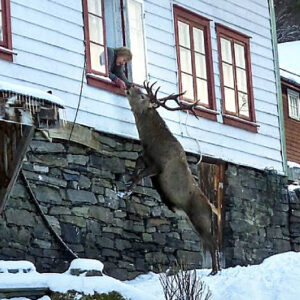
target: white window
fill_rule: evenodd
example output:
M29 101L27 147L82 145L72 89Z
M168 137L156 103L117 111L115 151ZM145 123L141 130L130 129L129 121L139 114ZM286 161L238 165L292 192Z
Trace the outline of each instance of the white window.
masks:
M289 116L290 117L297 120L300 120L300 104L299 93L293 90L289 89L287 90L288 98Z
M141 85L146 78L147 80L145 47L144 28L144 17L143 0L84 0L84 8L86 32L86 47L88 62L87 68L89 73L100 75L108 76L108 60L105 49L108 47L115 48L124 46L130 48L133 55L132 62L127 64L127 73L129 81Z

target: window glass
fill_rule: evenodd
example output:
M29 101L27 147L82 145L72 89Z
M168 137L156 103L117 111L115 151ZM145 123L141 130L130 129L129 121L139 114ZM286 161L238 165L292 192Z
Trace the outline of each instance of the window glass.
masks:
M198 79L197 77L197 85L198 99L201 103L205 104L209 104L208 93L207 81L206 80Z
M90 40L94 42L98 43L102 45L104 44L103 29L103 25L102 18L97 17L93 15L89 15L89 24Z
M98 16L102 16L102 1L96 0L88 0L88 8L89 12Z
M187 47L185 48L190 48L190 38L189 29L189 25L180 21L178 23L179 44L182 46Z
M180 47L180 55L181 71L191 74L192 72L191 52L191 51L184 48Z
M130 39L130 46L133 57L131 66L132 72L132 79L134 83L142 84L147 77L146 70L145 51L144 40L143 17L143 11L141 3L133 0L129 0L128 3L129 27Z
M234 84L233 69L232 65L226 64L228 63L223 63L223 78L224 84L227 88L228 87L234 88Z
M241 68L245 69L245 57L244 46L240 45L241 44L234 43L235 58L236 66Z
M206 62L205 55L200 54L196 53L195 54L195 60L196 72L196 76L205 79L207 79L206 64Z
M237 84L238 90L243 92L246 93L247 93L247 84L246 71L242 69L237 68L236 70Z
M222 60L224 61L231 64L232 63L232 59L231 44L229 40L222 38L221 39L221 44Z
M232 89L226 88L225 86L225 110L230 112L234 112L235 114L236 110L235 93L236 92Z
M288 90L288 95L289 111L289 115L291 118L300 119L299 102L300 101L299 97L299 93L297 93L291 90Z
M91 66L93 70L103 73L105 73L105 68L106 70L105 63L104 47L100 46L93 43L91 43L90 46L91 62Z
M185 98L193 100L194 99L193 86L193 76L182 73L181 77L182 79L182 90L187 92L184 95Z
M239 110L240 114L245 115L243 116L249 117L249 107L248 98L247 94L239 92L238 94Z
M203 54L205 54L204 36L203 30L199 29L194 27L193 29L194 43L194 50Z

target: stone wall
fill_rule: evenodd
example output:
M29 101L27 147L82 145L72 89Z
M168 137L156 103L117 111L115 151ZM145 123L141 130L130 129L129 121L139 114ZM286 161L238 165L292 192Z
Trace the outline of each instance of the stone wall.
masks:
M120 279L129 279L151 270L158 271L161 266L163 270L176 260L183 260L193 267L206 267L202 248L197 235L183 218L172 212L160 202L159 194L153 189L148 178L136 187L130 198L122 198L122 194L135 166L135 161L141 148L138 142L100 133L98 137L102 146L99 152L72 142L68 148L67 143L60 140L49 142L38 132L29 149L23 167L25 173L45 215L56 231L64 240L80 257L100 259L104 264L104 273ZM226 171L224 206L224 232L223 241L226 267L238 264L259 263L266 257L273 254L290 250L292 246L289 233L290 209L289 202L282 177L277 175L228 164ZM40 272L62 272L66 270L71 259L67 252L57 243L45 225L33 204L23 183L19 177L4 213L0 218L0 259L25 259L34 263ZM193 174L197 176L196 157L188 155ZM293 228L294 241L299 239L299 222Z
M197 235L183 218L172 212L160 202L159 194L151 187L150 179L146 179L136 187L130 198L126 199L122 198L122 194L135 166L135 161L141 148L137 142L103 135L98 135L102 146L99 152L80 145L71 143L70 147L60 141L48 142L41 134L37 133L27 153L27 160L23 164L23 170L44 213L56 231L71 249L78 253L79 257L100 259L105 265L104 273L122 279L127 279L150 270L158 271L161 266L163 270L176 260L183 260L195 267L201 266L201 247ZM69 264L70 257L66 251L59 246L44 224L34 205L30 201L29 195L20 177L14 188L4 213L0 218L0 259L26 259L34 263L40 272L63 272ZM190 161L196 162L196 158L190 157Z
M229 165L226 172L226 187L224 203L225 218L224 227L224 255L227 266L254 264L260 263L265 258L275 254L292 250L290 227L290 217L291 209L289 197L285 184L286 178L271 171L257 171L257 170Z

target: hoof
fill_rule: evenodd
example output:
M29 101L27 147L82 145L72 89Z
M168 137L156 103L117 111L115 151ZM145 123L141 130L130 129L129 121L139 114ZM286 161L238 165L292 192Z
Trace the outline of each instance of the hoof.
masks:
M218 270L212 270L210 274L207 276L213 276L217 274L218 272Z

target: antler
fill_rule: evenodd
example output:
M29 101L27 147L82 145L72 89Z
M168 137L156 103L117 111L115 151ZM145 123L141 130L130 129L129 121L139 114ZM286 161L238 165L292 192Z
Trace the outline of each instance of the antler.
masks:
M182 110L186 110L190 111L197 117L195 110L194 110L197 105L199 101L196 101L192 104L188 104L185 102L179 100L178 98L184 94L186 93L184 92L177 94L170 94L169 96L159 99L157 97L160 88L159 86L153 94L153 89L154 85L158 82L154 82L154 83L150 85L150 83L145 81L144 82L144 87L149 97L151 102L155 105L155 108L162 107L163 107L168 110L173 111ZM171 107L166 104L168 100L172 100L179 106L175 107Z

